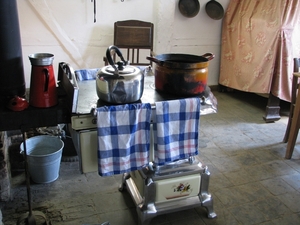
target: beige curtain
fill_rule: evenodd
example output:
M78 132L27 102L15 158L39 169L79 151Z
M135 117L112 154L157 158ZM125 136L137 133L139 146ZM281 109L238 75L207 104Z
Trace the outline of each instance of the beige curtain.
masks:
M222 34L221 62L219 83L225 86L247 92L262 93L270 93L286 101L290 101L290 96L293 67L293 57L300 57L300 0L231 0L226 11L223 21Z

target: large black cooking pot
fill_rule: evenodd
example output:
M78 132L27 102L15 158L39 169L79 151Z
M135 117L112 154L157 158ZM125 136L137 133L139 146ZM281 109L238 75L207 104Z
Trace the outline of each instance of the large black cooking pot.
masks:
M207 85L208 69L209 61L213 59L215 55L211 53L207 53L201 56L185 54L164 54L158 55L154 57L147 57L147 59L156 63L154 74L155 74L155 86L156 90L175 95L180 96L192 96L199 95L203 94L205 90Z

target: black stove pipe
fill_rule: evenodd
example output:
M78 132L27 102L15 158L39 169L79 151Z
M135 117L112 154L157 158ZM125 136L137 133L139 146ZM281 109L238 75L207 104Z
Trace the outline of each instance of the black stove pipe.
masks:
M16 95L21 97L25 97L25 83L23 63L22 56L21 39L20 35L18 15L17 6L16 0L0 0L0 95L1 99L4 98L8 98L12 97Z

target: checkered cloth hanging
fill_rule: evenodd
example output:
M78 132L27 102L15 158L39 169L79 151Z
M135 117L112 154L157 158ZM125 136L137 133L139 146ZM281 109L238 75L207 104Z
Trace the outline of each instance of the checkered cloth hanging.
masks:
M97 68L93 69L88 69L76 70L75 72L76 76L79 81L91 80L95 80L96 78L97 73L99 69Z
M116 174L120 174L140 169L141 168L149 163L150 133L150 127L151 105L147 103L147 104L138 103L136 104L131 104L112 106L105 106L97 109L98 156L98 170L100 176L110 176Z
M159 165L163 165L180 159L184 159L198 154L198 133L200 117L200 107L201 103L199 97L195 98L190 98L168 101L156 102L156 123L153 124L155 149L155 162Z

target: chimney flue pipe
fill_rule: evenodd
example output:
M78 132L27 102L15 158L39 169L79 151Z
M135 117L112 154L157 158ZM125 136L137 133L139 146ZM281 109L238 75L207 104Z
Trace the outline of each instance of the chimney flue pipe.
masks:
M1 0L0 3L0 97L6 97L4 98L12 97L16 95L21 97L25 96L25 82L22 55L21 41L19 25L17 5L16 0Z

